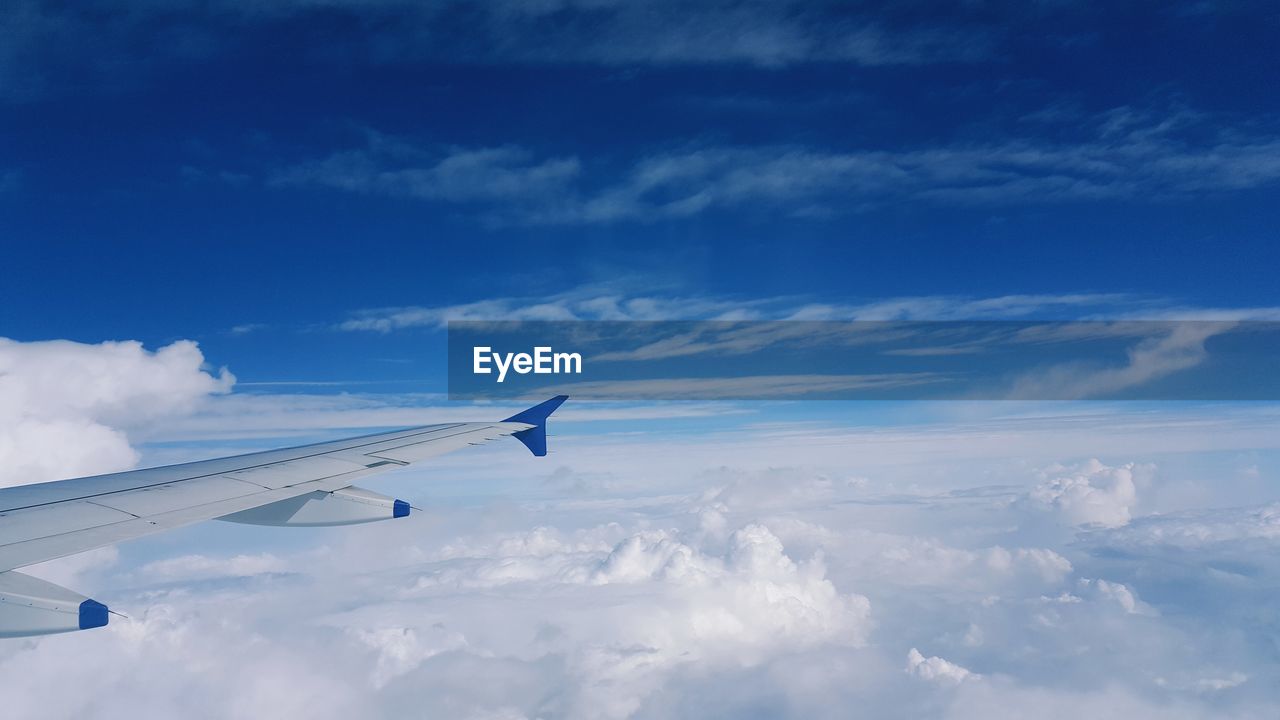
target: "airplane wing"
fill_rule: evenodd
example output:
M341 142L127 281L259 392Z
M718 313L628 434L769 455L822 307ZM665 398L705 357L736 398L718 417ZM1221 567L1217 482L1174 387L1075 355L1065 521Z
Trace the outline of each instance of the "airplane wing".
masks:
M509 435L521 440L536 457L546 455L546 418L568 398L558 396L500 422L431 425L316 444L156 468L0 489L0 637L26 636L99 627L108 623L107 606L56 585L13 570L24 566L211 519L266 525L301 526L345 525L408 516L409 504L352 485L358 479Z

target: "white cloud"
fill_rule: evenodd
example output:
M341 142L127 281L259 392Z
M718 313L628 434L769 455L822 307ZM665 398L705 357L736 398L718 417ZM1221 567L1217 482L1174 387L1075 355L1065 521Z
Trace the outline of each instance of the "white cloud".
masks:
M858 704L870 713L972 717L1002 705L1025 710L1041 702L1074 702L1100 708L1110 696L1135 717L1151 716L1164 700L1146 698L1158 677L1171 678L1166 691L1227 699L1258 682L1232 684L1230 672L1211 672L1168 647L1198 646L1209 664L1228 667L1248 656L1237 649L1222 656L1191 619L1154 613L1132 584L1094 573L1079 578L1065 548L958 547L976 530L959 506L941 499L902 506L846 504L875 490L876 479L850 484L817 478L795 492L765 492L768 485L803 481L803 473L734 474L725 470L699 473L698 492L652 504L624 489L617 504L582 509L561 497L522 511L446 507L436 514L323 535L345 546L318 556L309 550L252 555L210 553L150 563L132 574L135 582L157 582L105 599L134 617L103 630L0 649L0 666L52 674L86 693L62 692L53 712L108 717L125 706L141 717L183 711L198 718L266 710L325 719L350 713L393 718L428 704L456 717L643 717L670 715L712 696L725 703L762 702L780 716L815 716L801 708ZM0 686L23 712L33 692L8 672ZM995 524L1016 522L1019 508L995 506ZM1221 717L1213 708L1184 704L1186 717ZM706 532L705 513L716 512L727 532ZM880 517L896 531L870 532L862 527ZM71 661L89 652L111 671ZM1220 689L1197 690L1199 680L1227 680ZM793 706L769 705L778 694L795 698ZM287 565L288 577L258 575ZM1106 677L1111 689L1093 686L1095 673ZM1045 592L1072 602L1042 603ZM910 647L905 675L900 649ZM792 546L821 545L797 555ZM501 464L485 472L514 472Z
M764 525L749 525L730 534L723 554L711 553L683 541L677 532L651 530L629 535L610 545L606 540L622 530L614 524L568 538L544 528L474 548L452 544L439 551L452 561L416 581L415 591L432 592L445 587L494 588L531 583L552 583L570 586L617 587L604 596L638 592L659 597L662 602L630 605L628 621L611 633L614 642L651 648L673 663L680 658L717 657L745 663L752 653L829 642L856 646L865 641L871 610L865 597L840 593L825 576L825 566L820 557L797 563L785 554L781 541Z
M1131 517L1131 508L1136 504L1138 483L1155 469L1131 463L1116 467L1108 466L1094 458L1074 467L1054 466L1041 472L1042 480L1029 494L1029 501L1038 507L1054 512L1068 525L1096 525L1104 527L1118 527L1127 524Z
M1080 578L1078 585L1082 593L1091 594L1098 598L1115 602L1128 614L1154 614L1154 609L1139 600L1135 592L1125 584L1112 582L1101 579Z
M1206 719L1223 717L1222 711L1213 707L1187 702L1172 702L1163 698L1153 698L1138 690L1114 686L1083 689L1068 689L1049 687L1023 687L1007 682L985 682L981 683L964 683L956 692L956 696L938 716L952 720L1015 720L1032 717L1048 720L1068 720L1081 717L1096 718L1100 720L1131 720L1135 718L1157 718L1175 720L1194 718ZM1266 705L1235 709L1233 717L1263 719L1267 712Z
M0 338L0 486L20 484L127 469L139 459L124 432L192 412L205 397L230 391L235 378L224 369L214 374L204 368L204 359L195 343L182 340L150 352L137 342L107 342L94 345L65 341L21 342Z
M157 595L141 613L132 613L129 621L114 617L110 626L103 631L46 638L24 646L11 644L0 652L6 696L6 715L13 718L76 717L175 717L206 718L255 716L339 718L358 712L358 696L340 668L313 661L325 653L324 645L283 643L258 633L235 616L248 610L242 600L223 597L225 614L213 613L215 604L205 605L184 593L177 596ZM93 673L74 670L92 657ZM74 691L69 690L68 673L75 677Z
M426 660L440 653L465 648L467 644L465 638L460 634L434 626L421 633L414 628L402 627L392 627L369 630L349 629L350 634L377 653L377 660L370 677L374 689L379 690L392 680L414 669Z
M425 553L440 558L408 571L402 568L376 576L384 599L362 602L358 608L325 615L323 608L348 604L340 599L322 599L317 609L325 625L337 627L377 652L369 678L374 687L391 689L393 681L416 682L440 669L431 663L472 662L468 658L502 658L504 663L558 664L565 674L554 681L564 704L550 711L525 707L525 714L576 717L630 717L665 686L687 673L738 672L790 655L825 647L860 648L872 627L870 603L862 596L837 590L819 557L797 563L786 554L780 540L765 525L746 525L720 541L676 530L629 531L613 523L566 533L544 527L521 533L471 533ZM468 707L463 714L509 711L511 698L498 696Z
M260 553L251 555L243 554L225 558L217 558L196 554L168 558L151 562L137 569L136 574L149 582L167 582L222 577L246 577L269 573L287 572L292 565L286 560L269 553Z
M1093 542L1113 544L1117 547L1187 551L1199 551L1257 542L1268 543L1280 540L1280 503L1269 503L1261 506L1217 509L1199 509L1140 518L1123 528L1090 534L1088 538Z
M945 588L950 591L977 594L992 592L1022 594L1060 586L1073 570L1071 562L1053 550L1042 548L1016 548L1011 550L1001 546L971 549L956 547L927 537L890 535L863 535L856 542L879 551L877 555L870 557L865 567L878 577L892 580L896 584L926 588Z
M785 555L781 541L763 525L750 525L731 534L724 558L709 557L660 533L635 535L616 546L590 575L591 584L631 583L658 580L674 586L685 609L668 620L657 634L684 632L679 653L708 652L719 646L730 648L739 661L748 661L753 650L831 642L849 645L861 645L869 628L870 606L865 597L840 594L825 577L825 565L819 557L798 564Z
M968 680L975 679L979 676L962 667L937 656L925 657L915 648L911 648L907 657L906 671L910 674L922 679L944 685L957 685Z

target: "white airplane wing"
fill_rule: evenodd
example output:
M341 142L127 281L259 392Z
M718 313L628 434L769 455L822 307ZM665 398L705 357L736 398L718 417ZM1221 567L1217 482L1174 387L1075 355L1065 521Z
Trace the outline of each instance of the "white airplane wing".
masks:
M546 455L546 418L568 398L561 395L500 422L432 425L303 446L169 466L0 489L0 637L26 636L98 627L107 624L109 613L105 605L13 569L210 519L265 525L304 526L344 525L408 516L410 504L353 486L361 478L509 435L521 440L536 457Z

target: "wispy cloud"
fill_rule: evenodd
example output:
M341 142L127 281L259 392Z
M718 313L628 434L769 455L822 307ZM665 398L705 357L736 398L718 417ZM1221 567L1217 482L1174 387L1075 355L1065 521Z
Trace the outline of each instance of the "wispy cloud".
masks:
M471 320L646 320L691 319L742 320L770 317L800 303L794 298L749 299L678 293L641 293L611 285L586 285L545 296L495 298L449 305L362 309L336 325L338 330L386 332L414 328L444 328L448 321Z
M550 394L569 394L576 398L620 400L682 399L695 400L781 399L786 400L829 397L861 391L891 391L908 392L923 385L942 382L948 378L930 373L886 373L882 374L780 374L715 378L699 378L695 377L571 382L539 389L525 397L531 402Z
M268 329L270 326L264 323L244 323L233 326L225 332L233 336L242 336L251 334Z
M411 306L360 310L334 325L335 330L385 332L416 328L443 329L449 321L672 320L747 321L760 320L835 321L1070 319L1098 319L1128 316L1179 319L1181 312L1197 313L1188 319L1201 319L1200 314L1234 314L1236 318L1267 319L1274 310L1248 309L1205 311L1177 306L1168 300L1115 293L1018 294L981 297L954 295L914 296L843 302L812 302L803 297L789 296L750 298L682 293L677 291L647 292L641 289L607 284L589 284L543 296L493 298L449 305Z
M1023 374L1013 382L1011 398L1036 398L1049 397L1072 399L1096 397L1141 386L1149 382L1201 365L1210 357L1205 345L1207 340L1232 330L1234 322L1190 322L1156 326L1157 332L1140 339L1126 351L1126 362L1118 366L1109 366L1103 363L1076 362L1062 363ZM1104 325L1102 332L1109 331Z
M1273 135L1216 129L1205 117L1182 110L1160 113L1122 108L1071 122L1087 130L1072 142L1032 136L981 143L955 143L899 149L838 150L794 145L746 146L691 146L636 158L620 176L608 177L575 156L545 156L517 147L433 149L370 132L364 145L283 168L269 178L271 185L311 185L362 193L409 197L442 203L477 205L488 224L577 225L674 220L712 211L763 208L799 217L821 217L864 210L890 202L915 201L938 205L1011 205L1120 200L1146 202L1167 200L1196 193L1242 191L1280 181L1280 140Z
M27 0L16 0L0 18L0 100L30 100L74 86L99 88L126 85L163 71L166 58L206 63L237 50L260 30L282 28L318 46L313 59L373 65L439 62L481 64L589 64L611 66L740 65L774 68L814 62L875 66L973 62L990 56L1000 34L980 15L943 24L909 18L889 22L872 8L856 11L836 2L729 0L678 2L674 0L552 0L546 3L511 0L460 0L453 2L334 0L316 3L310 0L141 3L106 0L70 5ZM345 27L331 22L336 16L349 20Z
M536 62L591 62L614 65L635 64L716 64L739 63L775 67L810 62L844 62L862 65L913 65L938 62L970 62L985 58L991 51L995 33L980 25L951 26L920 23L895 28L832 3L774 2L747 1L682 3L663 0L622 2L606 0L602 2L492 3L488 15L490 32L507 34L487 52L497 56ZM539 28L542 42L531 42L533 28Z
M520 323L550 322L540 327L543 339L571 340L596 363L623 363L622 375L586 378L571 386L539 384L509 390L522 393L564 393L602 398L764 398L875 390L906 391L914 397L1057 399L1145 397L1138 392L1148 388L1158 397L1243 397L1252 392L1263 398L1271 392L1258 383L1236 386L1223 376L1187 374L1205 369L1211 358L1206 342L1231 332L1247 339L1274 332L1274 324L1243 322L1275 319L1277 308L1193 308L1160 298L1102 293L1076 293L980 297L946 296L893 298L868 302L809 303L795 296L738 301L730 297L634 294L605 285L588 285L548 296L496 298L471 303L362 310L332 326L339 331L389 333L418 328L439 331L455 320L481 324L469 331L502 334L533 330ZM843 355L849 364L839 372L815 373L806 354L820 347L827 358ZM648 362L701 358L703 374ZM892 365L864 364L888 356L917 360L905 375ZM452 386L457 393L486 397L493 387ZM1154 382L1180 374L1183 385L1152 391ZM762 366L727 362L726 358L770 358ZM989 358L974 364L979 353Z
M530 151L510 146L472 149L446 148L436 153L371 132L367 148L337 153L320 160L306 162L281 170L268 179L269 184L277 186L316 185L359 193L396 195L450 203L516 203L520 206L544 206L569 192L581 169L577 158L536 159Z

